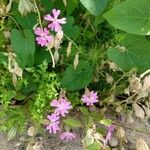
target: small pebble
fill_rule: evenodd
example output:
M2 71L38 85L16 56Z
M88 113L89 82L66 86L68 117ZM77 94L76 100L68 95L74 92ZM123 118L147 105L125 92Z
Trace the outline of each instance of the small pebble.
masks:
M109 145L113 148L117 147L119 142L118 141L116 138L112 137L109 141Z

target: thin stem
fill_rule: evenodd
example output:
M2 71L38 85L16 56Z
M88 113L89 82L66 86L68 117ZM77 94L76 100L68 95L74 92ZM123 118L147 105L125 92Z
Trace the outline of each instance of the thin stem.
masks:
M34 0L34 3L36 7L38 15L38 20L41 28L44 28L42 26L41 15L39 9L37 5L36 0Z
M52 60L53 64L52 67L56 68L55 67L55 62L54 57L51 50L49 50Z
M77 49L80 50L80 49L77 45L70 37L65 34L64 35L68 40L72 42Z
M16 21L11 15L6 14L4 15L12 19L16 25L19 29L20 31L21 29L19 25Z

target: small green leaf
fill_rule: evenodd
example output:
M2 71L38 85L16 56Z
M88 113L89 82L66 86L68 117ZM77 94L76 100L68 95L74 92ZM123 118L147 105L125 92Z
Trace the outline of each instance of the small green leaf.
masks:
M104 16L111 25L116 28L124 31L128 33L142 35L150 35L150 6L150 0L127 0L116 6L111 10L107 12Z
M17 29L13 29L11 33L11 43L12 47L15 52L17 56L17 61L20 67L23 69L26 67L24 66L32 66L34 62L35 45L34 36L32 31L30 30L24 30L24 32L22 33L18 30Z
M100 123L106 126L108 126L112 124L112 121L109 119L103 119L99 121Z
M62 85L62 87L67 89L68 90L76 90L81 89L88 85L91 82L93 74L93 67L91 63L89 62L79 62L79 63L76 69L74 69L74 67L72 65L68 67L63 77L61 85Z
M81 127L81 123L73 118L66 118L68 119L64 119L63 122L67 125L71 127L77 128L75 127Z
M80 1L88 11L92 14L96 16L100 15L105 9L109 1L110 0L80 0Z
M100 150L101 148L100 144L98 142L94 142L94 143L88 146L85 150Z

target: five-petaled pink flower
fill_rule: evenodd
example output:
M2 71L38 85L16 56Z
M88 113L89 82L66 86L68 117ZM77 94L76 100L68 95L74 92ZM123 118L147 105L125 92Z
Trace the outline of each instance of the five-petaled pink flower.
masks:
M72 109L71 103L65 99L63 98L59 98L58 100L56 99L53 100L50 105L53 107L57 107L56 108L54 112L55 114L60 115L64 117L67 116L65 115L69 113L68 109L69 110Z
M45 20L50 21L50 25L49 23L48 28L49 28L53 31L57 32L62 29L61 24L66 24L66 18L64 18L58 19L59 14L60 16L61 11L59 10L53 9L52 12L53 15L47 14L44 18Z
M50 121L50 124L45 128L50 132L48 133L53 133L56 134L59 130L60 132L59 122L60 124L59 120L59 116L57 116L57 115L53 113L53 114L47 116L47 117Z
M47 28L41 29L43 28L37 27L34 31L34 32L37 36L36 39L37 43L43 47L44 46L46 46L52 41L53 37L54 36L51 36Z
M62 133L60 137L62 141L63 140L66 141L70 141L76 139L76 134L75 134L71 132L65 132L63 133Z
M88 92L88 93L83 95L81 99L83 102L84 104L85 102L87 106L92 105L97 102L98 102L98 99L97 92L91 91L92 92Z

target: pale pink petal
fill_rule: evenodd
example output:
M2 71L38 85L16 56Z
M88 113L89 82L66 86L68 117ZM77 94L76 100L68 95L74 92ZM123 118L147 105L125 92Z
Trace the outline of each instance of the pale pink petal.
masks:
M57 19L61 12L60 10L53 9L52 12L54 16L55 19Z
M66 24L66 18L60 18L62 19L57 19L57 22L61 24Z
M55 21L53 17L49 14L45 16L44 15L44 19L48 21Z

